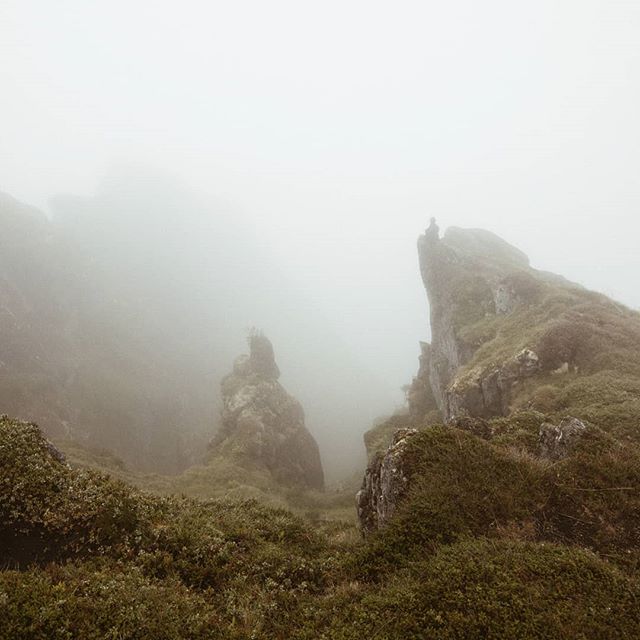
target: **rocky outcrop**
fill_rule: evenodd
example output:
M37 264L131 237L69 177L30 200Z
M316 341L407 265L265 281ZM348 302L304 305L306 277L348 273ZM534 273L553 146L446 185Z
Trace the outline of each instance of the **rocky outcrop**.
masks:
M574 417L567 417L557 425L546 422L541 425L539 435L539 456L553 460L558 460L563 458L570 454L575 445L586 432L588 428L586 424L580 420Z
M395 432L391 445L385 453L376 455L369 464L365 474L361 488L356 497L357 512L363 534L367 534L384 526L394 514L408 487L411 473L405 456L409 439L417 433L417 429L400 429Z
M421 275L429 298L432 342L421 344L420 369L407 391L409 410L402 425L389 422L373 429L365 437L365 443L376 445L358 499L358 513L364 533L384 526L406 494L416 457L426 453L413 447L406 456L406 427L429 429L425 414L427 386L446 423L512 451L526 451L528 455L555 461L570 455L582 438L580 449L589 442L584 435L638 443L640 406L640 315L601 295L584 289L558 276L531 268L525 255L488 231L449 229L442 238L434 220L418 242ZM392 427L405 427L396 433L391 447L385 452L381 439L390 440Z
M466 365L470 362L481 343L471 336L465 335L465 329L488 316L508 315L535 296L539 288L536 278L531 275L527 257L521 252L488 231L476 229L466 230L455 228L449 229L441 239L434 220L417 242L421 274L429 299L432 342L430 346L428 380L436 403L445 421L450 422L467 415L482 417L506 415L510 403L512 386L536 372L539 366L538 357L532 349L524 348L498 366L480 370L466 371L464 377L460 375ZM422 366L417 378L424 381Z
M277 482L286 485L321 489L324 483L323 474L317 443L305 427L303 410L299 402L288 393L278 381L280 373L276 363L272 345L264 335L253 335L249 338L250 354L236 358L232 372L223 379L221 384L223 404L221 429L212 443L214 453L232 457L239 462L266 468Z
M499 367L488 371L476 372L476 377L469 379L455 380L446 391L444 412L450 422L468 416L487 418L508 414L512 390L515 385L538 372L540 367L539 359L536 353L529 349L524 349Z

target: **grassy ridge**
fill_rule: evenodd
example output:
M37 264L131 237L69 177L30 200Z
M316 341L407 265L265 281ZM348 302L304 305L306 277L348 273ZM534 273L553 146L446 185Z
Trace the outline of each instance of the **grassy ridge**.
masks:
M605 296L582 289L569 283L538 280L536 289L527 292L520 305L510 314L477 313L478 305L462 290L456 301L458 308L458 338L473 349L473 357L456 375L455 386L460 389L501 366L525 348L533 350L540 358L541 371L533 377L521 382L512 389L511 410L533 409L548 414L552 419L572 414L624 438L640 441L640 314L612 301ZM475 314L463 314L466 305L476 310Z
M55 458L36 426L0 419L0 537L3 569L0 573L0 638L66 639L71 638L275 638L361 638L364 634L378 638L635 638L640 632L636 559L638 524L639 452L598 430L561 464L544 463L527 452L527 434L538 418L525 415L516 423L505 419L493 425L490 441L463 430L428 427L411 441L414 485L396 520L366 541L354 538L351 525L337 521L320 523L253 501L203 500L149 493L99 472L71 468ZM612 500L607 490L614 485L635 487Z

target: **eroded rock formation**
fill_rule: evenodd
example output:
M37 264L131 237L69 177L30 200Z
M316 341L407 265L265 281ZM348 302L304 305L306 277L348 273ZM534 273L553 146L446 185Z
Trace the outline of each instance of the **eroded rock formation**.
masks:
M266 468L277 482L287 485L321 489L324 483L323 474L317 443L305 426L303 410L299 402L288 393L278 381L280 373L276 364L272 344L264 335L253 335L249 338L250 354L237 357L232 373L226 376L221 383L223 404L221 428L212 444L215 453L233 457L240 462Z
M364 534L385 525L405 495L410 471L405 455L407 427L425 428L435 423L432 405L437 405L443 422L467 431L482 439L515 446L543 459L558 460L571 455L573 449L589 430L600 430L622 441L637 440L640 409L640 314L553 274L532 269L525 254L484 230L451 228L441 238L434 220L418 242L420 270L429 299L432 343L421 343L420 368L407 391L409 411L399 424L392 419L374 428L365 437L371 459L358 499L358 513Z
M528 258L521 252L490 232L478 229L449 228L442 239L432 225L417 241L421 275L429 298L432 341L429 350L429 385L445 422L452 422L463 416L489 417L508 414L512 387L537 372L540 365L538 356L530 346L521 347L493 366L475 369L466 367L487 337L468 329L484 319L510 314L533 299L540 289L540 281L550 277L530 269Z

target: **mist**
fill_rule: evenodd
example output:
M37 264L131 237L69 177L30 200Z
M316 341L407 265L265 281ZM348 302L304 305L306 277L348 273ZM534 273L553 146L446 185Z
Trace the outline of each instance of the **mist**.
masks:
M534 267L555 272L639 309L640 123L636 115L640 89L640 5L632 2L543 2L528 7L508 2L395 2L149 3L9 0L0 6L0 190L44 211L56 232L85 256L76 270L90 266L91 281L100 287L80 295L86 319L107 318L108 339L166 375L162 387L169 433L179 426L201 443L216 429L219 381L242 351L250 327L259 327L272 340L285 387L302 403L329 476L339 477L365 458L360 438L376 416L396 410L403 402L402 386L416 373L419 341L429 339L427 300L417 266L416 239L434 215L441 226L482 227L495 232L527 253ZM66 267L61 283L83 274ZM159 419L149 413L146 430L151 434ZM123 428L120 454L132 444ZM167 452L148 451L146 465ZM95 325L85 336L104 335ZM99 349L90 362L104 362Z

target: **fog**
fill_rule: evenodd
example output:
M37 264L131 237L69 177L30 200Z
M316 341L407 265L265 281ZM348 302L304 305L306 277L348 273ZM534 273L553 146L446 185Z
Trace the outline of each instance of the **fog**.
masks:
M162 300L172 256L178 264L168 309L157 309L162 342L175 326L177 357L209 377L197 394L216 393L219 379L243 349L248 326L259 326L272 339L285 387L300 399L330 475L337 476L362 456L361 435L376 415L392 411L403 401L400 389L416 372L419 340L429 339L427 300L418 273L415 241L433 215L441 226L487 227L528 253L534 266L555 272L639 308L640 156L640 4L634 1L452 2L121 2L3 0L0 11L0 190L40 208L100 262L119 287L132 271L141 275L130 294ZM220 297L194 300L207 273ZM135 260L122 238L132 238ZM136 331L155 330L143 322Z

